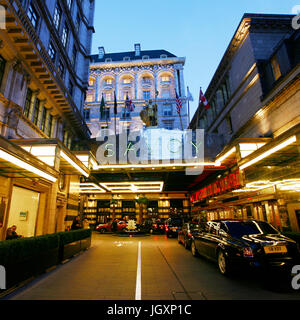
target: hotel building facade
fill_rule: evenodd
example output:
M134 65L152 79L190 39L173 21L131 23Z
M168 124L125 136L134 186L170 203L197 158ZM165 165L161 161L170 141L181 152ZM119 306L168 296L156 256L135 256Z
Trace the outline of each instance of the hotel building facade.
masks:
M111 53L106 53L104 47L99 47L99 53L91 56L89 87L87 94L84 110L85 119L92 133L92 138L97 137L103 128L110 130L112 134L118 134L125 130L140 130L145 126L139 114L148 103L157 104L157 127L172 130L178 129L181 130L186 129L188 125L188 116L186 92L184 80L183 70L185 62L185 58L179 58L167 51L163 50L142 50L140 44L135 44L134 51L129 52ZM176 107L176 95L175 91L182 100L182 108L179 116ZM126 109L125 104L127 96L131 100L135 107L131 112ZM100 113L100 107L102 96L105 102L105 109L102 115ZM118 106L116 116L114 113L114 96L115 94Z
M94 1L90 0L77 1L73 0L47 0L42 2L33 0L9 0L0 1L1 11L5 16L5 22L0 31L0 156L0 240L5 239L6 228L16 224L18 233L26 237L62 231L69 226L78 212L80 176L89 176L89 163L77 150L87 149L86 144L90 137L90 132L82 116L86 90L88 86L88 71L93 29Z
M221 137L224 142L222 151L215 155L215 160L224 168L206 178L202 185L191 191L192 212L195 217L210 219L223 218L251 218L268 221L280 230L300 231L300 159L299 155L300 127L300 86L299 73L300 51L299 30L292 29L292 15L245 14L230 43L205 93L211 108L206 110L200 105L191 122L190 128L202 128L207 133L213 133Z

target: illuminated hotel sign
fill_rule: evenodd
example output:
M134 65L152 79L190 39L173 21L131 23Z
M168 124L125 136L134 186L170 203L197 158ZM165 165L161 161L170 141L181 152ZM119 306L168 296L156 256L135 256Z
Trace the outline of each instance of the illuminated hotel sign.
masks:
M98 169L113 169L116 167L121 168L150 167L161 166L165 167L172 166L181 166L185 167L198 168L199 171L191 174L201 174L204 166L219 166L219 163L211 162L204 162L204 130L200 129L192 130L187 129L183 131L179 130L169 130L157 128L149 128L140 131L122 132L117 136L112 134L109 130L105 129L101 131L101 135L97 139L99 146L97 150L96 157L99 164ZM191 172L187 169L185 169L188 175Z
M241 172L237 171L229 175L222 178L211 184L192 194L190 200L193 203L200 201L211 196L215 196L223 193L237 189L242 187L241 176L240 178L240 173Z

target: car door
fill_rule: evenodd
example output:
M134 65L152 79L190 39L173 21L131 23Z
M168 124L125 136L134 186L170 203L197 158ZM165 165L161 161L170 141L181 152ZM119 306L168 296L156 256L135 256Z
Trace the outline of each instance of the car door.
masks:
M220 237L219 233L220 227L220 222L212 222L210 226L210 230L208 234L207 235L205 245L206 243L206 253L209 258L216 259L216 249L220 242Z
M196 248L200 255L207 255L207 241L210 228L210 225L208 221L207 223L203 225L201 229L197 233L193 232L194 241L195 241Z

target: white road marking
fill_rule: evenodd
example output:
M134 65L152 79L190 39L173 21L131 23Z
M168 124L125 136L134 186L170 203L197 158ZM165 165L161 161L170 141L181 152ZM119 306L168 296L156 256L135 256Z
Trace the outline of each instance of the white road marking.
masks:
M136 286L136 288L135 300L141 300L141 241L139 241L138 246L138 251L137 268Z

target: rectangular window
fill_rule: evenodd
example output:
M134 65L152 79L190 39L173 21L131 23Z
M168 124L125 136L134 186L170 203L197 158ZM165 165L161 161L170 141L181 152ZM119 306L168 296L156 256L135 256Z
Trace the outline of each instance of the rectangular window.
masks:
M125 78L123 81L124 84L130 84L131 83L131 79L129 78Z
M170 77L168 76L164 76L161 78L162 82L166 82L170 81Z
M168 130L173 130L173 121L165 121L164 124L164 128Z
M105 96L105 101L112 101L112 94L110 93L106 93Z
M28 17L31 22L33 27L34 27L36 30L38 26L39 16L36 10L32 5L33 4L30 4L28 10L28 14L27 12Z
M46 121L47 111L46 107L43 107L42 113L41 126L41 130L44 131L45 129Z
M84 109L83 111L83 115L85 120L90 120L90 109Z
M58 68L58 72L60 76L62 79L64 78L65 68L63 63L61 59L59 62Z
M111 79L107 79L106 81L106 85L110 85L113 84L113 80Z
M6 61L0 54L0 87L3 79L5 69Z
M278 80L281 76L282 75L281 72L278 62L277 58L275 55L271 60L271 62L273 73L275 80Z
M164 105L163 114L165 116L171 116L172 114L172 105L166 105L165 107Z
M49 43L48 53L53 63L55 63L56 55L56 51L54 46L52 42Z
M31 104L32 94L32 90L28 88L26 98L23 112L24 114L24 116L28 118Z
M62 36L62 38L61 38L63 46L66 47L68 42L69 29L66 24L63 29Z
M55 8L53 20L53 23L56 29L59 30L62 16L62 10L58 4L57 4Z
M68 88L70 96L73 97L74 86L72 81L69 81L69 85Z
M77 14L75 25L75 29L76 33L79 33L80 27L80 25L81 19L79 14Z
M148 100L152 97L151 96L150 91L146 90L148 91L143 91L143 99Z
M73 48L71 61L72 67L75 67L77 56L77 50L75 46Z
M50 137L52 136L53 124L53 117L50 113L48 120L47 134L49 138Z
M35 100L33 115L33 122L36 126L38 122L38 118L40 109L40 101L37 97Z
M165 99L170 98L170 91L168 90L162 90L162 98L163 98Z
M94 94L92 93L88 93L90 94L87 94L86 98L86 102L92 102L96 99L94 99Z

